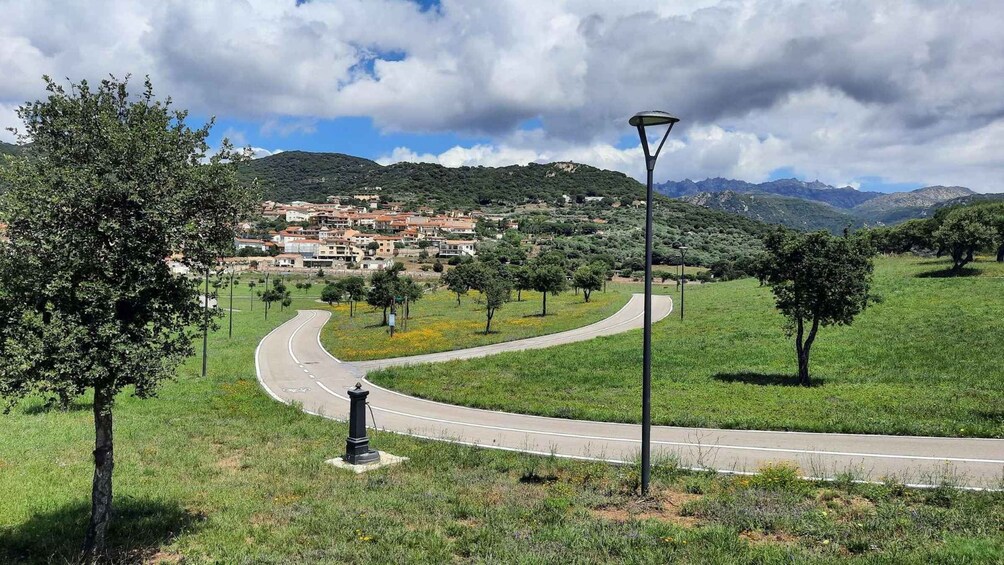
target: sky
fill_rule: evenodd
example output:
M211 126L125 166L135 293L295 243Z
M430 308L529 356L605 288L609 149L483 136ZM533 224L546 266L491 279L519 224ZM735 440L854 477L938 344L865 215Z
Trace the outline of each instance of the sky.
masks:
M665 110L679 117L656 168L656 181L726 177L755 182L792 177L869 190L905 190L930 185L964 185L981 192L1004 192L1004 2L909 0L689 0L685 1L627 0L335 0L125 1L63 2L0 0L0 127L17 126L16 106L44 96L42 74L73 82L114 76L150 77L157 93L190 110L192 122L215 118L213 145L225 136L263 156L285 150L335 151L388 163L410 161L489 166L571 160L644 178L644 164L637 133L626 121L639 110ZM2 129L0 140L11 142L14 134Z

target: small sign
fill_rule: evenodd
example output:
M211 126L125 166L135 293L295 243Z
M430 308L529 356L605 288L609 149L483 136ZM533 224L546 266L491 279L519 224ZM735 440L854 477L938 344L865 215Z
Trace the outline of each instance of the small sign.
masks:
M394 314L390 314L389 317L389 326L393 327L396 326L396 315Z

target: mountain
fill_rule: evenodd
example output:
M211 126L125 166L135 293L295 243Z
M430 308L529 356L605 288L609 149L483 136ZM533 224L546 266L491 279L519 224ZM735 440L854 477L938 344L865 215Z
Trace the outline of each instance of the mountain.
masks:
M861 219L846 212L823 203L771 194L743 193L727 190L723 192L705 192L683 197L679 200L707 208L733 213L765 223L782 225L791 228L809 231L826 230L836 234L848 227L853 229L864 226Z
M825 203L838 208L849 209L881 196L883 193L859 191L850 187L834 187L817 181L807 182L796 179L782 179L756 184L735 180L720 178L710 178L702 181L693 181L689 179L681 181L671 181L660 184L655 187L658 192L674 198L694 195L705 192L715 193L729 191L737 193L756 194L770 194Z
M524 166L451 168L429 163L400 163L384 166L370 160L337 153L319 153L288 151L251 161L243 166L241 173L245 179L257 178L266 199L287 202L292 200L323 201L330 195L348 196L380 186L384 199L451 207L469 208L492 203L513 205L537 201L554 202L566 195L570 197L602 196L614 199L636 199L644 196L644 188L640 183L622 173L574 163L529 164Z
M21 153L22 149L20 146L3 142L0 142L0 155L17 155Z
M854 207L852 213L871 222L890 224L901 222L909 219L926 217L933 212L934 207L945 202L971 197L977 194L969 188L957 186L930 186L907 192L903 192L884 194Z

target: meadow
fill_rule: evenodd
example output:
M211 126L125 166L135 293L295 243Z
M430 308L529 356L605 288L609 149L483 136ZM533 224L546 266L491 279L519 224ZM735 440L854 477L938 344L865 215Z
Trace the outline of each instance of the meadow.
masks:
M261 337L300 309L316 306L310 294L297 298L291 310L270 313L267 323L258 308L235 313L233 338L227 338L227 319L210 338L209 375L200 378L201 359L194 357L180 369L176 380L164 384L157 398L141 400L122 394L116 406L115 520L110 529L110 562L187 563L432 563L455 562L524 563L725 563L827 563L844 556L860 562L984 562L1004 559L1004 493L959 491L948 485L929 491L910 490L898 484L860 485L847 476L832 484L806 483L795 478L796 471L780 465L755 478L684 472L670 460L656 462L651 498L638 498L638 469L433 442L386 433L373 434L375 447L412 458L406 464L358 476L323 464L343 450L347 426L273 401L255 382L254 350ZM93 433L89 400L83 397L67 411L45 409L39 399L28 399L0 418L5 430L0 441L0 563L59 563L75 561L89 509Z
M873 289L874 303L849 326L823 328L813 348L811 363L814 387L794 386L795 360L793 341L783 334L784 318L774 309L771 291L751 279L687 287L685 321L674 315L653 327L653 420L656 424L706 427L951 436L1004 437L1004 403L1002 399L1004 336L1004 265L987 260L974 263L965 277L945 278L946 260L906 256L877 258ZM568 418L630 422L640 421L641 330L551 349L504 354L478 360L388 369L369 376L375 383L409 394L463 405ZM673 285L656 285L656 291L680 296ZM624 285L631 292L641 285Z
M337 305L331 308L333 315L322 331L321 342L334 356L347 361L377 359L421 354L472 347L554 333L587 325L610 316L626 304L631 295L627 291L593 292L587 304L582 294L570 291L554 296L548 296L547 316L541 316L541 294L533 291L524 291L520 302L514 292L513 300L496 311L489 335L484 333L486 320L485 307L479 301L479 293L474 291L462 296L459 306L455 294L444 289L428 292L419 302L410 305L411 316L404 331L400 326L403 321L403 308L398 308L398 328L392 338L387 326L382 326L382 309L375 309L364 303L357 303L355 317L349 317L349 304ZM320 308L328 308L322 304L316 304Z

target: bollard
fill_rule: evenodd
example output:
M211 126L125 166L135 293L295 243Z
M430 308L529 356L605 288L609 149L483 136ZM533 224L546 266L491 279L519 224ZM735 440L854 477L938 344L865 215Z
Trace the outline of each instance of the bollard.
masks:
M362 389L361 383L357 382L354 388L348 391L350 402L349 433L346 444L346 454L343 460L347 463L359 465L380 462L380 452L369 449L369 442L366 429L366 401L369 391Z

